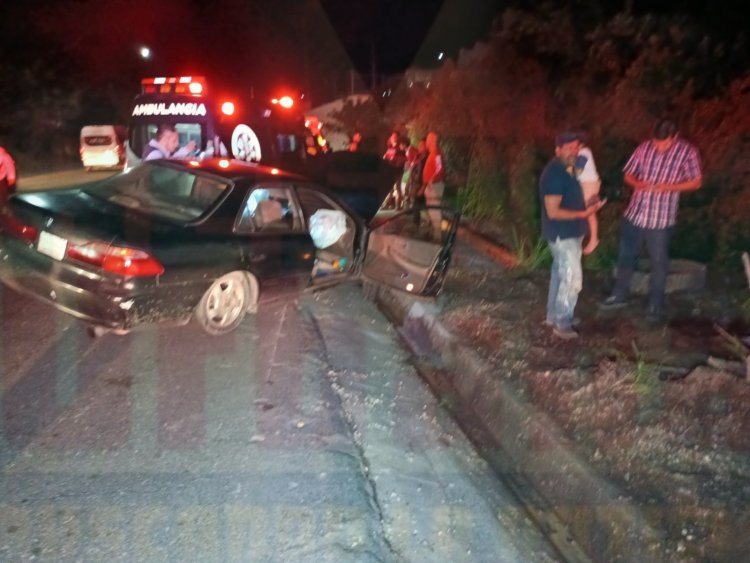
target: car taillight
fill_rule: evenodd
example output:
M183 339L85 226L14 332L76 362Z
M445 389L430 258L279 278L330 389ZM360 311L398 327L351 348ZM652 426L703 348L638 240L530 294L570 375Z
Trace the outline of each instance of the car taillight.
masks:
M16 237L24 239L32 243L36 242L38 235L38 229L29 225L23 223L8 212L0 213L0 226L4 232Z
M154 258L144 251L136 248L114 246L100 240L80 245L70 245L67 251L67 256L72 259L99 267L104 271L126 276L152 276L161 275L164 271L164 267Z

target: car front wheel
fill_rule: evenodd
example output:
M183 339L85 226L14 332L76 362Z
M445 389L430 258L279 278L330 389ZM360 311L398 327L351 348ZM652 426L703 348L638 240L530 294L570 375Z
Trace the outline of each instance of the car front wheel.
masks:
M247 311L253 307L257 300L257 284L251 284L244 272L231 272L216 279L203 296L194 314L198 322L205 331L213 335L219 335L231 332L240 325Z

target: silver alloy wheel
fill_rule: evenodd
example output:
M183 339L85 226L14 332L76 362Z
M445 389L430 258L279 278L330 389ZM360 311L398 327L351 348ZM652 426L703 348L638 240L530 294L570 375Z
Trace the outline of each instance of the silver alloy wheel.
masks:
M205 330L212 334L222 334L231 331L241 323L251 299L249 286L245 275L241 272L232 272L217 279L206 292L201 300L196 313L198 320Z

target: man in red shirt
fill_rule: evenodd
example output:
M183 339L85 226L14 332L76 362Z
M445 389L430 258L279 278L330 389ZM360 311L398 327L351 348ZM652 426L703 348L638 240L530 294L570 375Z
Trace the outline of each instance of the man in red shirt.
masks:
M427 206L433 205L440 206L444 190L444 167L442 153L439 147L439 139L437 133L431 131L426 138L426 146L428 153L422 172L422 189L419 195L424 194ZM438 209L427 212L434 231L439 238L441 233L441 228L442 214Z
M4 207L10 194L11 194L15 191L16 173L15 165L13 160L7 152L0 146L0 207Z

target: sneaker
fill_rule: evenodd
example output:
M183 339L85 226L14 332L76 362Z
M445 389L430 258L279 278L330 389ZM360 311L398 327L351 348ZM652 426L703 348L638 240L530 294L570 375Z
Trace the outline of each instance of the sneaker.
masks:
M611 295L599 303L599 307L602 309L616 309L624 307L628 305L627 300L621 299L614 295Z
M577 331L571 327L569 328L563 328L556 326L553 329L553 334L559 338L566 340L572 340L578 338L579 335Z
M571 324L573 328L580 326L581 322L581 319L577 317L574 317ZM554 327L555 325L554 321L549 320L545 319L542 324L546 327Z

